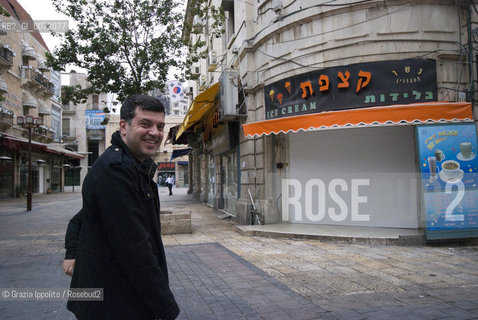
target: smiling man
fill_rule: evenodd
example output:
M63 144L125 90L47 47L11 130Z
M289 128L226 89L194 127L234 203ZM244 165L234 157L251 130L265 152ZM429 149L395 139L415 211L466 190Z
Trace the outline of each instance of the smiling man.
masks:
M179 313L179 308L170 289L165 255L160 233L159 212L159 198L156 185L152 179L157 168L152 159L160 145L164 136L165 110L160 101L150 96L138 95L128 98L123 104L121 110L120 130L112 135L111 146L99 157L86 176L82 189L83 203L80 231L71 284L71 288L103 288L103 301L69 301L67 307L80 319L175 319Z

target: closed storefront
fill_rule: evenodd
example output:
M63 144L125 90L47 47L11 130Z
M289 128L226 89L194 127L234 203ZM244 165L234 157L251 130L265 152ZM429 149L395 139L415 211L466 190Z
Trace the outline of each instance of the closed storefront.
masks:
M14 175L13 158L13 154L9 152L6 148L4 149L0 147L0 151L2 151L0 155L0 198L7 198L13 196L14 185L13 180Z
M387 227L417 228L419 224L417 189L418 182L416 172L414 135L412 126L361 128L294 133L290 135L290 165L289 178L282 183L286 185L287 194L285 205L288 206L288 221L302 223L313 223L318 224Z

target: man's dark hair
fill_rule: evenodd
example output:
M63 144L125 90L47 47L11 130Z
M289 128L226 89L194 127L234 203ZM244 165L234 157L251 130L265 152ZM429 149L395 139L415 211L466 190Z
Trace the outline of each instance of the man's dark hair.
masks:
M134 95L127 98L123 103L120 112L120 118L131 124L131 120L134 118L136 109L155 112L165 113L165 109L163 104L157 99L151 96L145 95Z

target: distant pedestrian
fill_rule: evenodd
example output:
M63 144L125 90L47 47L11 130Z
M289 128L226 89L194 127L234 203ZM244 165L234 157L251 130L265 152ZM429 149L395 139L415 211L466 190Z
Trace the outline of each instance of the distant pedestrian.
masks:
M169 285L165 253L160 233L158 189L153 179L156 167L152 159L161 143L164 135L165 115L164 107L160 101L150 96L139 95L128 98L123 104L121 110L120 130L112 135L111 146L97 159L85 178L82 191L83 201L82 210L70 222L67 232L65 245L70 251L64 262L65 273L72 273L71 288L103 288L103 301L68 300L67 308L79 319L151 319L173 320L179 315L179 309Z
M174 177L172 175L168 175L170 176L166 179L166 184L169 190L169 196L173 195L172 191L172 187L173 187L175 180L174 182Z

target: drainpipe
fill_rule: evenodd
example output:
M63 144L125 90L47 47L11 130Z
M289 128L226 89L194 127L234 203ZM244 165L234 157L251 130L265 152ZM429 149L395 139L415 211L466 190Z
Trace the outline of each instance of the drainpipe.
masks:
M467 100L472 103L473 103L474 97L474 90L473 69L473 47L472 40L471 19L471 0L467 0L467 22L468 44L468 59L469 79L470 85L468 98Z

